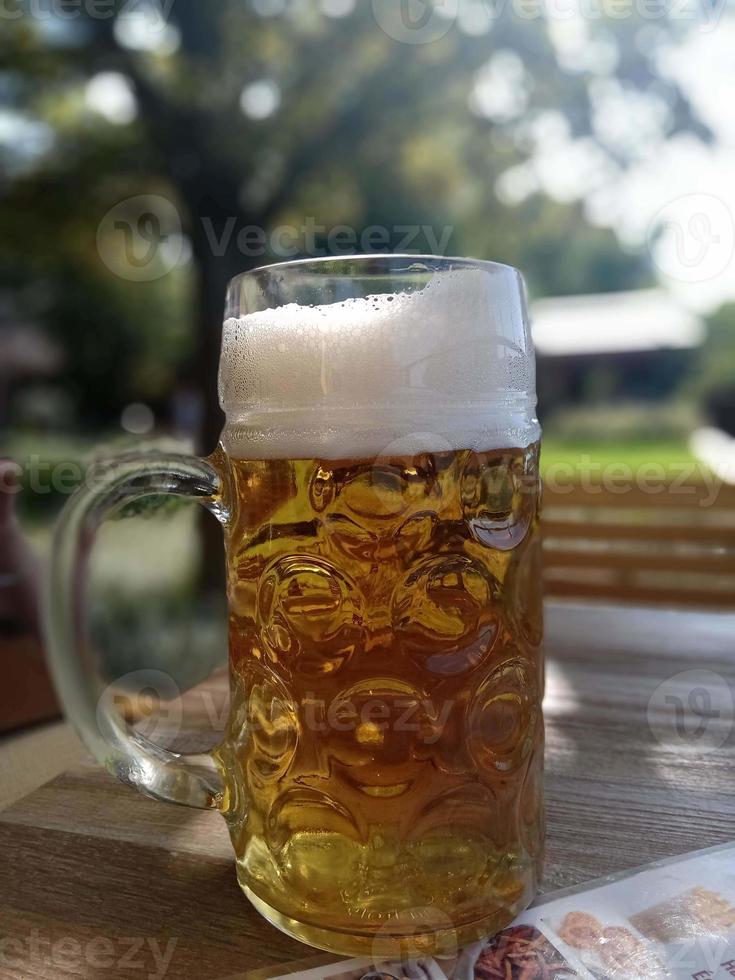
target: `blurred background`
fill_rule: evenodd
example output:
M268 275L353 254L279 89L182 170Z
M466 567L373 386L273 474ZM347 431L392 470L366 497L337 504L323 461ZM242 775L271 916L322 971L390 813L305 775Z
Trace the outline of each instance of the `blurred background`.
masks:
M9 585L21 552L29 570L44 560L56 514L93 459L144 444L211 452L221 426L215 381L224 290L230 276L257 265L302 256L392 251L468 255L517 265L526 275L539 360L539 391L547 484L612 470L634 480L643 466L664 481L704 487L735 480L735 60L735 9L724 0L126 0L3 0L0 10L0 224L0 454L16 462L4 472L20 527L5 531L3 618L12 626L22 590L33 591L35 571ZM184 685L197 680L224 652L224 615L216 578L206 554L220 543L214 520L204 532L189 508L178 508L105 527L93 558L93 627L113 674L162 664ZM548 581L561 595L598 574L602 595L620 595L622 569L591 569L588 563ZM669 587L625 579L644 598L667 597Z

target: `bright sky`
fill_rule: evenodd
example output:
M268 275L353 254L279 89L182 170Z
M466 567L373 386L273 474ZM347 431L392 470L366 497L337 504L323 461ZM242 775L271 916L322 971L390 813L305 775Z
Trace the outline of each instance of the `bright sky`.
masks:
M711 145L691 136L661 141L660 130L670 111L663 97L627 91L606 74L615 64L615 49L592 41L588 24L582 17L551 17L549 28L560 62L572 70L596 70L600 76L591 84L595 131L604 146L630 154L634 163L624 172L618 169L594 140L571 138L564 118L550 111L535 122L530 134L536 148L530 163L510 169L499 181L498 192L511 203L540 188L561 201L585 200L588 216L594 223L615 228L624 246L639 247L645 243L650 250L662 285L689 307L704 313L735 297L735 24L735 17L716 5L711 8L709 22L691 23L684 43L656 58L660 73L679 82L701 118L711 127L715 137Z

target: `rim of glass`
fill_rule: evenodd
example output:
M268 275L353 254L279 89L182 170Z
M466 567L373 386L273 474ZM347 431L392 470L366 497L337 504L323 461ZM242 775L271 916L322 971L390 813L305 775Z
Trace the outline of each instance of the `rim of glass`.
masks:
M387 269L387 263L410 260L417 263L426 262L437 267L450 266L479 269L489 272L509 272L520 277L520 271L515 267L505 263L458 256L441 256L430 254L398 253L363 253L337 256L323 256L307 258L292 259L260 266L238 274L229 281L229 289L246 279L270 276L274 273L290 270L314 271L326 275L330 266L347 262L352 263L354 267L365 266L363 274L378 276L385 276L393 274L410 273L410 269ZM334 269L331 274L335 278L350 278L353 273ZM370 263L383 264L383 268L369 269Z

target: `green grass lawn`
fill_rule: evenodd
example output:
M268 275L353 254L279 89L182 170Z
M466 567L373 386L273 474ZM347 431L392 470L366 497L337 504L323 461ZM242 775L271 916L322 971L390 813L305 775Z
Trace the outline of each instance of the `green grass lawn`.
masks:
M625 463L635 472L643 465L653 463L662 465L675 476L684 467L701 467L686 445L683 441L637 442L632 441L620 442L566 442L550 437L542 439L541 468L542 474L547 473L550 468L563 464L570 465L580 472L593 466Z

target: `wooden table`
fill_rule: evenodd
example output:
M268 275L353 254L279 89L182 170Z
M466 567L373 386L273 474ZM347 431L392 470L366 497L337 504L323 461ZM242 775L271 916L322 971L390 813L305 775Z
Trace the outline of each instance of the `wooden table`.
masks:
M546 891L735 838L732 713L726 702L735 693L735 615L565 605L552 604L547 611L547 798L548 832ZM90 761L60 776L0 814L0 977L28 980L72 977L138 978L163 975L160 957L171 951L166 978L218 978L314 956L314 951L284 936L261 919L237 890L226 827L218 815L154 803L128 790ZM700 711L702 685L713 698L703 741L685 737L700 720L692 715L688 700ZM676 734L676 705L681 705L684 736ZM692 668L717 675L679 676Z

